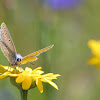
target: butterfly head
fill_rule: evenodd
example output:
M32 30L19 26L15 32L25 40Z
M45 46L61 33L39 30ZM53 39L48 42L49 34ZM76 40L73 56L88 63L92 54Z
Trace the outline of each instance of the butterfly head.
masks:
M17 54L16 59L17 62L20 62L21 61L23 57L19 54Z

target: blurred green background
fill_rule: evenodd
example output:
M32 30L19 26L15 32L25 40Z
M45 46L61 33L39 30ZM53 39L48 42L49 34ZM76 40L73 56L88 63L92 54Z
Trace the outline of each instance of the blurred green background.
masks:
M48 84L43 83L44 87L44 91L41 95L40 93L37 88L36 88L29 90L28 96L28 100L84 100L100 100L100 69L93 66L89 66L87 65L87 61L92 55L90 50L87 45L88 41L91 39L100 40L100 1L98 0L82 0L70 0L62 1L64 2L57 5L58 0L54 0L55 2L48 0L0 0L0 23L5 22L9 30L17 50L17 52L24 56L35 51L43 48L52 44L56 45L50 50L44 53L39 56L37 61L33 62L35 65L34 67L30 64L23 65L23 67L28 66L34 69L35 68L39 66L43 67L43 70L47 73L51 72L61 74L61 77L54 81L59 87L58 91ZM17 88L11 85L9 78L8 79L2 80L0 82L0 100L20 100L20 94ZM5 65L9 65L9 63L3 54L1 50L0 53L0 64ZM72 4L75 1L75 5ZM70 3L68 2L71 1Z

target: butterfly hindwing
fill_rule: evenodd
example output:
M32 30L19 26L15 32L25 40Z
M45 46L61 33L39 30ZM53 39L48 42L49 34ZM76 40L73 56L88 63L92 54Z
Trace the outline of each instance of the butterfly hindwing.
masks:
M14 54L6 44L1 41L0 40L0 45L1 49L5 56L8 60L10 63L10 64L14 64L16 60L15 54Z

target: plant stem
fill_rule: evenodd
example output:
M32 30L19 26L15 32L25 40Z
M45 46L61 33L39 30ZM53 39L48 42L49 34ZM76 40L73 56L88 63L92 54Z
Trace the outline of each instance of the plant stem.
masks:
M28 90L18 89L20 90L21 100L27 100L27 98Z

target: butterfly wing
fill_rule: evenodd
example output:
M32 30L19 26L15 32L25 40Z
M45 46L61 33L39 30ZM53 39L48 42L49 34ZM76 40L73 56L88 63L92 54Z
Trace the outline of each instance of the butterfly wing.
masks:
M0 40L0 45L1 49L5 56L7 58L11 65L14 65L16 62L16 56L15 55L6 44L1 41Z
M1 32L0 36L1 34L0 46L4 54L10 63L10 64L14 64L16 59L16 50L13 42L8 29L5 23L2 23L1 26Z
M37 60L37 56L38 56L42 53L52 48L54 45L50 45L50 46L44 48L35 52L28 55L24 57L20 63L20 64L24 64L28 62L31 62Z
M20 63L21 64L25 64L29 62L31 62L37 60L37 57L24 57Z

